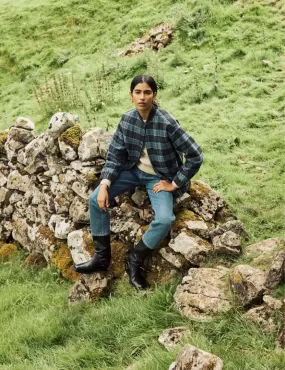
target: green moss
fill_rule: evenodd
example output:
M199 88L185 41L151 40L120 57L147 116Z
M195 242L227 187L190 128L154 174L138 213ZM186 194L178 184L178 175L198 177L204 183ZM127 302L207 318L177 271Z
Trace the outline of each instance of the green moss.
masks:
M199 198L207 195L208 193L209 195L210 190L209 188L200 182L196 181L193 181L190 188L190 194L192 198Z
M95 175L97 174L90 173L89 174L85 174L85 176L84 176L86 180L86 182L90 185L96 183L98 180L98 176Z
M68 247L65 243L58 241L56 244L56 249L52 254L50 262L60 270L63 277L70 280L75 281L78 279L79 274L74 271L73 268L73 262L72 257L70 251Z
M176 219L172 226L173 230L176 231L177 231L185 227L186 227L185 222L186 221L197 221L197 220L201 221L202 219L196 214L192 211L187 209L181 209L176 215Z
M76 125L66 130L59 138L59 140L64 142L65 144L70 146L74 149L78 149L82 135L82 131L79 124Z
M16 255L18 251L18 249L16 245L11 243L7 244L5 244L0 247L0 258L2 258L6 259Z
M8 136L8 132L0 132L0 154L5 154L6 151L5 150L4 145L7 140Z

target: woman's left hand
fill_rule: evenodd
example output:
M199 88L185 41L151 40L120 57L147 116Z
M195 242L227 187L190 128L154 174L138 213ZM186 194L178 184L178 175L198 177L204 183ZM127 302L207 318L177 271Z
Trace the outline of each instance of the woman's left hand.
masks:
M153 188L153 192L156 193L160 192L161 191L165 191L172 192L177 189L173 184L168 182L169 181L164 180L160 180L158 183L154 184Z

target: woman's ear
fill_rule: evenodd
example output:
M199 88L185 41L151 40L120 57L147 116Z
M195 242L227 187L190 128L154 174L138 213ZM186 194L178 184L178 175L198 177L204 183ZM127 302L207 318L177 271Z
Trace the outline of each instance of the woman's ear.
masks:
M130 90L129 94L132 101L133 101L133 99L132 92Z

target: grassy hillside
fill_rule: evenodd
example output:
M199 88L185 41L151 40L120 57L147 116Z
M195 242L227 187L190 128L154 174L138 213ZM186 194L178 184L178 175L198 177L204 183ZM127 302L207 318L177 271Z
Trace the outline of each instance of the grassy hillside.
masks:
M160 105L171 112L202 146L205 156L203 167L196 177L205 181L222 194L249 232L249 244L269 237L284 236L285 140L285 1L271 0L248 1L214 0L197 1L151 0L60 0L0 0L0 130L10 127L18 116L30 117L36 124L38 133L44 131L52 114L62 110L79 114L82 127L115 127L122 113L131 107L128 91L131 79L138 73L150 73L157 79L160 88L158 98ZM138 370L165 370L175 357L173 353L166 353L157 343L157 338L163 329L173 325L187 325L194 334L190 342L221 357L227 370L284 370L285 354L274 352L274 336L262 334L242 319L239 312L234 311L209 323L197 323L182 318L172 305L173 285L158 289L147 298L135 293L124 280L114 296L93 306L68 307L66 301L70 284L61 280L56 271L48 270L33 273L20 267L21 258L17 262L0 265L0 324L3 335L0 340L0 370L73 369L119 370L134 362L140 363ZM170 22L175 28L175 36L172 44L158 53L146 52L135 57L119 57L119 52L160 22ZM284 296L284 289L275 293Z
M45 130L50 117L54 112L62 110L78 113L83 127L115 127L121 114L131 107L128 91L132 76L142 72L150 73L156 77L160 85L159 100L161 106L171 112L202 146L205 154L205 163L198 177L208 182L224 196L247 227L252 241L280 235L284 232L284 176L285 158L284 154L285 42L285 12L284 3L280 1L171 1L84 1L68 0L56 1L20 0L16 2L0 0L1 31L0 50L0 80L1 84L0 129L8 128L19 115L29 117L36 123L38 132ZM118 53L156 24L167 21L176 27L174 42L159 53L146 52L136 57L119 57ZM55 91L57 86L62 86L59 100L47 93L49 87Z

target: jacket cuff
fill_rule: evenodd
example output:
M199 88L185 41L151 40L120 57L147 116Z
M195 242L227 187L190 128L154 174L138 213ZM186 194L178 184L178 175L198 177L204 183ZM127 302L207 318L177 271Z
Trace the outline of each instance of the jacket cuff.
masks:
M109 187L110 187L111 183L112 182L108 179L102 179L100 183L100 185L105 184Z

